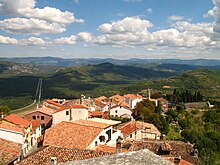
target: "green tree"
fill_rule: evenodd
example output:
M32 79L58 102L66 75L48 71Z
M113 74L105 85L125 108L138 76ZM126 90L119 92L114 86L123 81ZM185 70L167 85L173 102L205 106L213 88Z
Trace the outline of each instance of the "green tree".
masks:
M4 114L5 115L9 115L11 110L7 105L4 105L0 106L0 112Z

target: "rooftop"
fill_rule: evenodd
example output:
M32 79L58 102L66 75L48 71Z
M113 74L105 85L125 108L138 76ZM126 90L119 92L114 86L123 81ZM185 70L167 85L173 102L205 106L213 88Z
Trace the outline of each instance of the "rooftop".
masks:
M97 121L89 120L85 120L81 119L79 120L73 121L73 123L74 123L86 126L90 126L104 129L111 126L111 124L98 122Z
M57 107L61 107L62 105L52 100L46 100L47 103L57 106Z
M15 114L12 114L8 116L2 119L5 120L16 125L19 125L25 127L23 128L27 128L31 123L27 120Z
M100 151L114 153L116 153L116 147L113 147L105 145L97 145L99 146L95 147L95 150ZM129 150L123 149L122 148L122 152L129 152Z
M74 161L63 163L60 164L62 165L87 165L91 164L100 165L172 165L174 164L166 160L150 151L146 149L134 152L132 152L120 153L108 156L90 159L78 161Z
M92 118L88 119L88 120L101 123L108 124L114 126L112 125L116 125L122 122L120 121L110 120L98 118Z
M169 155L163 155L166 156L172 157L177 156L181 156L182 159L187 161L195 165L197 165L201 164L198 157L197 156L193 156L193 154L192 154L194 150L192 144L183 142L181 141L166 141L167 145L168 143L172 149L172 150ZM142 149L148 149L153 152L157 154L158 154L159 149L164 143L164 141L143 140L142 140L140 141L134 141L131 145L129 149L131 151L136 151Z
M128 98L132 99L130 100L141 99L142 97L142 96L137 94L128 94L123 97Z
M55 111L56 110L46 107L42 107L38 109L37 109L26 114L26 115L31 114L36 112L40 112L46 114L50 116L52 116L52 115Z
M98 157L111 155L110 154L110 153L101 152L101 151L86 150L82 150L73 148L74 149L62 148L49 146L47 147L43 147L41 148L36 152L32 154L17 164L20 165L31 165L29 164L38 165L51 165L51 159L52 157L56 157L57 159L57 163L61 163L69 161L80 160Z
M0 138L0 162L5 163L3 164L7 164L10 163L14 158L15 160L15 158L20 156L20 153L22 146L21 144L10 141L3 139Z
M131 121L119 128L124 136L128 136L129 135L135 131L140 130L138 129L150 128L150 130L151 132L156 134L160 134L160 133L156 127L152 124L138 121L134 122L136 121Z
M6 124L1 123L0 125L0 129L10 130L11 131L19 133L24 134L24 132L20 126L14 126Z
M65 148L73 148L86 149L103 130L102 128L90 126L83 125L71 122L62 122L46 130L43 146L53 146Z
M99 111L94 111L90 113L90 116L93 117L102 117L103 116L103 112Z
M56 110L54 113L60 112L65 110L73 108L71 109L87 109L89 108L85 106L80 104L71 104L73 105L64 106Z

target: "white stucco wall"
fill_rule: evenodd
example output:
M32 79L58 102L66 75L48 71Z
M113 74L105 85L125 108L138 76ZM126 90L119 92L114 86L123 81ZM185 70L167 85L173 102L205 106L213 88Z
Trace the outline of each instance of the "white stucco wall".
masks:
M0 138L8 140L14 142L22 144L24 143L24 138L22 133L10 131L11 130L7 130L0 128Z
M131 139L138 140L146 138L151 139L161 140L160 139L160 134L156 134L151 132L145 132L144 130L144 132L141 130L137 130L135 135L135 132L134 132L128 136L126 137L124 137L126 139ZM123 138L123 134L122 136Z
M65 110L52 114L53 120L53 125L55 125L63 121L75 121L73 120L84 119L88 119L88 110L86 109L71 109L71 113L70 113L70 109L66 109L68 110ZM67 115L66 116L66 111L69 111L69 114ZM71 120L70 119L70 115L72 116L71 119Z
M113 137L112 138L112 134L113 128L112 127L113 126L109 127L103 130L94 140L87 148L88 149L94 149L96 147L96 143L97 141L97 145L104 144L106 143L108 139L108 135L105 133L109 130L111 130L111 140ZM101 136L104 136L105 137L105 141L101 142L100 141L99 137Z
M122 106L117 106L119 107L112 108L110 111L110 116L116 117L117 114L117 117L120 117L121 115L128 114L130 117L132 113L131 110L128 109Z
M144 99L140 98L136 98L138 99L132 100L132 107L130 108L134 109L137 103L142 101Z

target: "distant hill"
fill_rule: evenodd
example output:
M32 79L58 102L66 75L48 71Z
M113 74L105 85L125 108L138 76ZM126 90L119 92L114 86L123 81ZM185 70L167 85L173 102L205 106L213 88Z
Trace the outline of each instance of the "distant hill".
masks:
M137 65L153 63L160 64L184 64L188 65L207 66L220 66L220 60L210 59L195 59L191 60L171 59L138 59L134 58L125 60L121 60L109 58L104 59L98 58L80 58L66 59L54 57L48 57L36 57L16 58L0 58L0 61L16 62L21 63L31 64L44 65L64 66L77 66L91 64L99 64L108 62L117 65Z
M146 84L145 85L151 88L156 89L163 89L163 86L170 86L172 91L176 88L179 89L186 89L196 91L198 90L201 91L204 96L211 97L220 97L220 70L200 69L196 70L195 70L187 72L182 74L167 78L164 78L160 80L147 81L149 82Z
M4 61L0 61L0 78L5 77L22 76L29 76L44 75L51 74L55 72L58 68L59 67L51 66L43 66L28 64L20 63L8 62Z

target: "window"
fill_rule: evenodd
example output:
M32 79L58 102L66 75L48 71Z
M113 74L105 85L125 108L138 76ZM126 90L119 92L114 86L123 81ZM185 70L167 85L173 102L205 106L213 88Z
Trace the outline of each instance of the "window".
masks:
M132 138L132 134L131 133L130 138Z
M44 116L41 116L41 120L44 120Z
M100 142L104 142L105 140L105 136L100 136L99 138Z
M39 116L36 117L39 118Z
M115 110L115 114L116 113L119 111Z
M36 120L36 116L32 116L32 119L35 120Z
M96 142L95 140L95 146L99 145L98 144L97 140Z
M69 111L66 111L66 115L69 115Z

